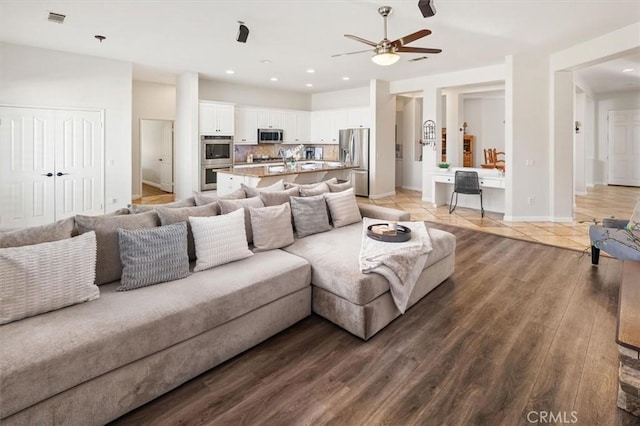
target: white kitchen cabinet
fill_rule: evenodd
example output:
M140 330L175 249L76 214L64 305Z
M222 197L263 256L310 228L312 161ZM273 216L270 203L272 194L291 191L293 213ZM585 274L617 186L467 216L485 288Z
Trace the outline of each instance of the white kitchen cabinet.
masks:
M339 130L347 128L347 110L332 110L331 113L331 122L329 132L329 139L332 141L329 143L339 143Z
M234 135L234 107L233 105L208 102L200 102L199 107L199 124L200 134L207 135Z
M291 110L289 111L284 111L284 124L283 128L284 132L284 144L295 144L306 143L310 141L310 113L306 111L299 111Z
M347 118L347 128L369 128L371 123L370 114L370 108L354 108L346 110Z
M283 129L284 111L280 110L274 110L265 109L257 111L257 120L258 128L263 129Z
M332 134L331 130L332 120L332 115L330 110L323 110L319 111L311 111L311 142L315 144L328 144L337 143L332 141Z
M257 145L257 135L258 123L257 118L258 112L255 108L240 107L235 108L235 128L236 130L234 140L235 145Z

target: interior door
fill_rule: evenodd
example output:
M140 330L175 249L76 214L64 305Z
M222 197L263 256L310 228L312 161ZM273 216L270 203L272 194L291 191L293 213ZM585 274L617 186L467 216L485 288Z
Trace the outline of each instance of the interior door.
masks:
M161 189L166 192L173 193L173 121L160 121L161 129L161 168L160 179Z
M629 110L627 111L610 111L608 117L608 183L615 185L640 186L640 110Z
M55 173L54 160L54 110L5 107L0 107L0 228L14 228L41 225L55 221L54 192Z
M55 202L56 220L72 216L76 214L95 215L102 214L104 194L103 183L103 165L102 120L102 112L94 111L55 110Z

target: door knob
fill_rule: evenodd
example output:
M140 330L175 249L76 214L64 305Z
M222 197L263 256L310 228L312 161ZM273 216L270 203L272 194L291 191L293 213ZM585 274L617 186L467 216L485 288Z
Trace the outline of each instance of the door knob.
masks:
M161 158L159 159L157 160L161 162L164 160Z
M57 174L56 172L56 176L61 177L59 176L68 175L68 173L66 173L58 172Z
M42 174L42 176L52 177L53 175L53 173L49 172L50 173Z

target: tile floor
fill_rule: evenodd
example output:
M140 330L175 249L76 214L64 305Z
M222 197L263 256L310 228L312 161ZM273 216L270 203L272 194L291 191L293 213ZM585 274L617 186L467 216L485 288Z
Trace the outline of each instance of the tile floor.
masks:
M364 200L360 201L383 206L402 209L411 213L413 219L437 222L468 228L490 233L582 251L590 247L588 229L593 219L600 220L607 217L626 219L630 218L633 209L640 196L640 188L602 185L598 185L588 190L587 196L577 196L573 222L564 223L544 222L507 222L502 220L504 215L485 211L485 217L481 219L479 210L458 207L451 215L448 211L448 206L432 207L431 203L421 201L421 192L406 190L398 188L395 196L374 200Z
M396 195L375 200L359 199L361 202L402 209L411 213L412 219L443 223L477 230L490 233L582 251L587 250L590 246L588 229L592 221L610 217L629 219L637 201L640 197L640 188L602 185L597 185L589 189L587 196L577 196L573 222L565 223L541 222L505 222L501 213L485 212L485 217L481 218L478 210L457 207L453 214L449 214L448 206L432 207L431 203L421 201L421 192L407 190L398 188ZM134 201L134 203L153 204L173 201L173 194L149 196Z

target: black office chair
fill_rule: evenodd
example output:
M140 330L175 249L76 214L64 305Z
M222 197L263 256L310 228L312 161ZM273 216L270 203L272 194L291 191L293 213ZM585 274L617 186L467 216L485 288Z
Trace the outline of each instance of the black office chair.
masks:
M451 197L449 208L449 213L451 214L457 206L458 198L458 194L476 194L480 195L481 211L481 217L484 217L484 212L482 196L482 189L480 189L478 174L477 172L467 171L455 171L455 177L454 190ZM456 197L455 206L453 203L453 199L454 193Z

